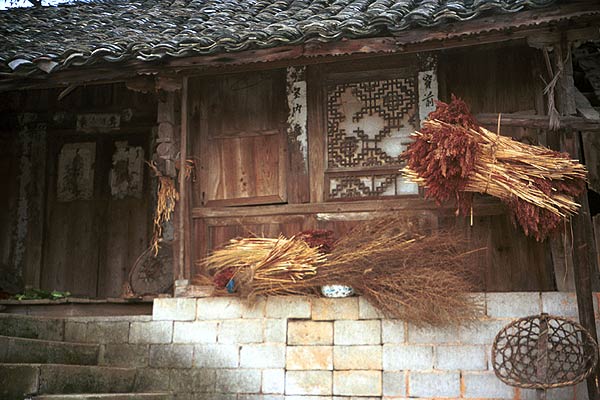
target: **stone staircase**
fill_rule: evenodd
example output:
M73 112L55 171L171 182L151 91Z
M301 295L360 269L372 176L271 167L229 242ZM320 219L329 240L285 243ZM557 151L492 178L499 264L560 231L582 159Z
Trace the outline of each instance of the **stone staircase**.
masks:
M64 341L64 319L37 317L8 314L0 314L0 399L5 400L134 400L173 400L174 396L169 393L148 393L136 378L137 372L135 368L130 368L99 365L100 345L95 343L76 343Z

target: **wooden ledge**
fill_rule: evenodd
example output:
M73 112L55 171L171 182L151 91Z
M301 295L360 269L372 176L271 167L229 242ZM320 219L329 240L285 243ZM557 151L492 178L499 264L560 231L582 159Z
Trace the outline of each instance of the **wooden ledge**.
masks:
M382 200L358 201L294 204L258 206L232 207L197 207L193 209L192 214L193 218L235 218L283 215L328 214L366 212L394 212L407 215L413 215L425 212L434 212L439 215L454 215L456 208L454 204L449 204L440 206L431 200L426 200L416 197ZM499 215L505 213L505 207L499 200L489 197L480 197L475 199L473 210L474 216L482 216Z
M502 114L501 119L501 126L518 127L544 129L549 129L549 117L540 115L508 114ZM571 129L588 132L600 132L600 120L574 116L560 116L560 129ZM477 114L475 116L479 123L483 125L496 127L498 120L498 114Z

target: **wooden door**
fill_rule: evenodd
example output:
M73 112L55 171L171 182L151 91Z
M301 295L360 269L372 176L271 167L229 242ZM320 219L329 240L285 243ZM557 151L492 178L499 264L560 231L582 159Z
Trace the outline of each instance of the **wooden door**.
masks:
M285 76L283 71L272 71L262 73L235 75L220 78L200 81L200 92L191 96L200 96L201 120L199 136L201 172L200 192L201 205L210 206L222 206L283 203L287 201L286 190L286 150L285 125L286 121Z
M136 258L147 245L149 225L148 186L144 164L144 155L147 150L146 135L79 135L52 137L48 142L48 190L43 264L41 278L41 287L48 290L67 290L74 294L95 297L115 297L121 295L121 287Z

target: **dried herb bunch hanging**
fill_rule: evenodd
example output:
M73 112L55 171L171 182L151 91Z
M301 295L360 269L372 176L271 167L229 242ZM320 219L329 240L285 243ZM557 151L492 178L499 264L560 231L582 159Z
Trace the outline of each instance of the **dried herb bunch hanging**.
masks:
M467 105L461 100L453 96L449 104L438 102L436 111L432 112L420 131L414 133L414 140L403 155L408 165L403 171L411 179L427 187L427 196L439 202L456 199L459 213L466 214L472 205L473 193L484 193L500 198L510 209L513 222L521 226L525 233L540 242L560 228L563 219L576 213L579 206L574 199L585 190L586 168L572 159L567 154L554 151L543 147L524 144L478 126Z
M162 238L163 230L163 224L171 220L175 207L176 203L179 199L179 194L176 188L175 182L173 178L163 175L153 163L147 163L158 178L157 199L155 214L153 220L153 234L151 246L155 256L158 255L159 243Z

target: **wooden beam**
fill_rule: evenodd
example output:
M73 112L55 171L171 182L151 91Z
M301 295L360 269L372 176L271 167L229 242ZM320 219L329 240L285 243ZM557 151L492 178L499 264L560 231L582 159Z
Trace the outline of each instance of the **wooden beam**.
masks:
M549 129L549 117L544 115L502 114L501 123L502 126L522 127L528 128ZM561 128L590 132L600 132L600 119L589 119L584 117L570 116L561 116L560 123ZM498 114L478 114L474 117L483 125L488 125L497 126Z
M417 213L421 211L436 211L440 214L454 215L456 207L451 204L440 206L433 201L415 197L406 197L408 198L371 201L334 202L316 203L290 204L267 206L225 207L197 207L192 210L192 218L234 218L281 215L362 212L398 212L406 214ZM496 199L487 197L478 197L474 203L473 210L475 216L501 215L506 212L505 206Z

